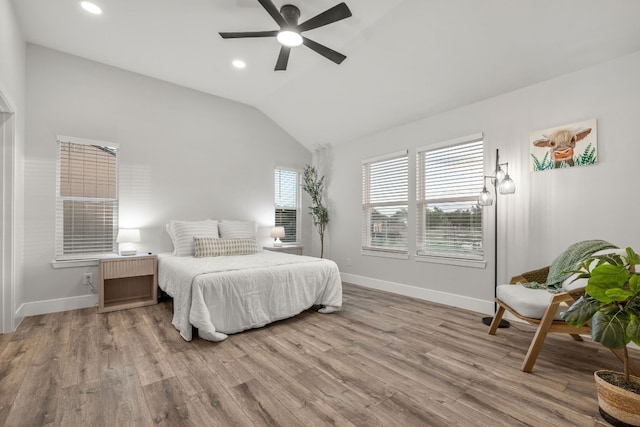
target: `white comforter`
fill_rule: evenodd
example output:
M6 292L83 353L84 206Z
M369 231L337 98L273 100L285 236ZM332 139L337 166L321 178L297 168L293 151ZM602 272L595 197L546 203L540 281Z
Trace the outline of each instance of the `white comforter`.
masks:
M226 339L228 334L263 326L274 321L294 316L314 305L324 305L322 312L338 311L342 304L342 287L339 271L336 264L330 260L265 251L250 255L199 258L174 256L169 254L159 254L159 264L158 281L160 288L173 297L174 310L173 325L179 330L182 337L189 342L192 338L192 325L198 328L199 337L211 341L220 341Z

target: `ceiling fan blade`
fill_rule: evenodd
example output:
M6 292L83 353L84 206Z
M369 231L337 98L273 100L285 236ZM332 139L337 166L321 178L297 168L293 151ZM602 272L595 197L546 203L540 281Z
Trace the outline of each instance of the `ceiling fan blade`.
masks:
M274 30L270 31L246 32L219 32L220 36L225 39L236 38L242 38L265 37L274 37L278 35L279 30Z
M291 49L291 48L284 46L282 46L278 57L275 69L275 71L282 71L286 70L290 53Z
M299 31L305 31L317 28L352 16L351 12L347 5L343 2L317 15L302 23L297 27Z
M325 46L318 43L303 36L303 44L316 52L337 64L341 64L347 57Z
M257 0L269 14L276 22L281 27L285 26L287 25L285 20L271 0Z

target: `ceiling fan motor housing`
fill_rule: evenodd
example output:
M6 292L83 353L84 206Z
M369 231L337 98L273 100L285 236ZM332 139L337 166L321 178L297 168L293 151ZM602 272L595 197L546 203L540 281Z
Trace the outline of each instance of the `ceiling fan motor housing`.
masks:
M298 21L300 16L300 12L299 8L294 5L289 4L285 4L280 8L280 13L289 26L294 27L298 25Z

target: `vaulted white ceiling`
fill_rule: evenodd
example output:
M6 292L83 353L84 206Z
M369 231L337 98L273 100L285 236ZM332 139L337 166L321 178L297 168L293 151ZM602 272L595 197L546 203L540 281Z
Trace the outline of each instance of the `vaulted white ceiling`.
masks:
M338 144L390 127L523 87L640 50L640 0L346 0L353 17L304 33L308 37L348 56L339 66L303 46L292 50L287 72L273 71L280 46L274 38L222 40L217 32L275 30L278 26L256 0L94 0L105 12L100 16L89 15L79 7L79 0L12 0L27 41L257 107L308 148L329 144ZM274 0L275 5L294 4L301 9L300 23L337 4L341 0ZM231 67L231 60L238 58L248 64L242 71Z

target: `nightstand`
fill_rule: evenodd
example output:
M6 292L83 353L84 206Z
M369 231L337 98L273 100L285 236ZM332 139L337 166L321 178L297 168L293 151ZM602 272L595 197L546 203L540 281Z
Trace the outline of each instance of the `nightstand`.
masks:
M99 264L99 301L98 312L100 313L157 304L157 255L135 255L133 256L122 256L100 259Z
M263 246L263 249L266 250L270 251L287 253L297 255L302 255L303 251L303 245L284 245L282 246L277 246L279 247L271 246Z

